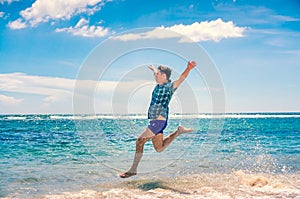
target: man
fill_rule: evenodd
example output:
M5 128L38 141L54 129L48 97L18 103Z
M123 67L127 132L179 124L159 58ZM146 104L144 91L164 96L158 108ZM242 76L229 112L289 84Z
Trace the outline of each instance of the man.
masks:
M152 93L152 98L150 106L148 110L148 118L150 121L150 123L144 132L137 138L136 143L136 150L132 166L128 171L124 173L119 175L122 178L127 178L137 174L137 168L143 154L144 145L147 141L151 139L155 149L157 152L161 152L178 136L184 133L191 132L194 130L192 129L187 129L181 126L179 126L177 130L165 138L163 138L163 130L166 128L167 124L169 109L169 104L173 94L176 90L186 78L191 70L196 66L196 61L189 61L185 70L178 79L173 82L172 83L170 79L171 73L171 69L165 66L159 66L157 71L153 65L149 66L150 70L152 70L157 84Z

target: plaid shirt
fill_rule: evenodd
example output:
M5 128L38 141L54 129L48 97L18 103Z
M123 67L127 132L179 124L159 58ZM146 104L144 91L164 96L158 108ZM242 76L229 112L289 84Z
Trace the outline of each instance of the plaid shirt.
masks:
M162 85L156 85L152 93L152 98L149 109L148 110L148 119L155 119L160 115L167 119L168 118L169 108L169 104L172 97L172 96L176 90L176 88L173 88L173 82L168 82Z

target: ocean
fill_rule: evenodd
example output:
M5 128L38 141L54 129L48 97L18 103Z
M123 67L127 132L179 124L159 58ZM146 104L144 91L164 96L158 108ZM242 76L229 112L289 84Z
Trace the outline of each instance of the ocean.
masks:
M170 116L167 128L163 134L167 135L175 130L178 125L195 128L193 132L181 135L163 152L157 153L153 148L151 141L146 143L143 158L138 169L138 175L125 179L118 178L118 174L128 170L132 162L135 150L135 141L138 135L146 128L148 121L145 115L0 115L0 198L300 198L300 113L227 113L225 114L176 114Z

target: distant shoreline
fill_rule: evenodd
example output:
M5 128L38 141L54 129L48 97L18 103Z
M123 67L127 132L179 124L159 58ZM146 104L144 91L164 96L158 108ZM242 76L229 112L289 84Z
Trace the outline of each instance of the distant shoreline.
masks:
M244 111L246 112L233 112L215 113L202 112L198 113L170 113L170 115L197 115L195 114L202 115L200 114L209 115L228 114L247 114L251 115L258 114L300 114L300 111L266 111L258 112L260 111L254 112L250 112ZM133 115L147 115L144 113L128 113L130 114L124 113L116 113L118 114L110 113L85 113L81 114L67 113L0 113L0 115L124 115L128 116Z

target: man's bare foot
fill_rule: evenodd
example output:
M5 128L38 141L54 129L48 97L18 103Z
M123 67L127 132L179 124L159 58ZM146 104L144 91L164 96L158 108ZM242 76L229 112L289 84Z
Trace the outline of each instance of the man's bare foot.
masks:
M178 129L178 135L179 135L190 132L194 131L194 129L192 128L186 128L182 126L179 126Z
M136 172L128 172L130 171L123 173L124 174L120 174L118 175L122 178L128 178L137 174Z

